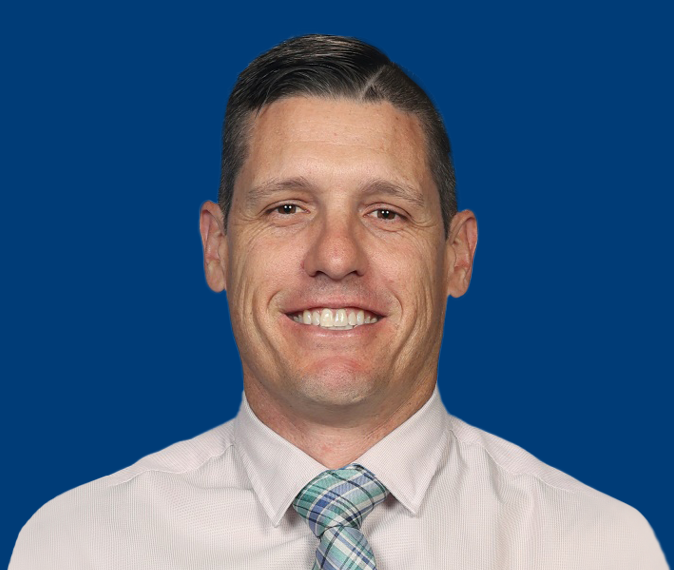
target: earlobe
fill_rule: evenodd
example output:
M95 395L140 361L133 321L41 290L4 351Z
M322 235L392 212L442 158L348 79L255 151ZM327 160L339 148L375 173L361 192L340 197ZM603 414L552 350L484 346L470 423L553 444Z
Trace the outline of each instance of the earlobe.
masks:
M477 222L474 213L468 209L454 215L451 225L447 245L448 288L447 296L459 297L465 294L469 286L472 273L473 264L477 241Z
M204 255L204 268L206 280L210 288L217 293L226 289L227 247L226 235L224 228L224 218L220 207L213 202L207 201L202 205L200 213L200 231Z

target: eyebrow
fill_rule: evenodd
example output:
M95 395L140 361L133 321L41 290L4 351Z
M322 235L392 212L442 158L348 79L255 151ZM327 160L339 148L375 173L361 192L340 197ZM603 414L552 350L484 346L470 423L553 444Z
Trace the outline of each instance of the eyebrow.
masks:
M426 202L421 191L413 186L408 185L403 183L393 182L381 179L375 179L365 184L361 189L363 193L367 195L372 194L382 194L404 200L420 208L425 207Z
M412 186L382 179L367 180L359 189L362 195L381 194L404 200L420 208L425 207L426 202L420 190ZM261 184L247 191L245 199L246 205L250 207L274 194L287 190L310 190L316 186L304 177L300 176L282 180L272 179Z
M271 196L276 193L291 189L300 190L308 190L314 186L304 177L295 177L283 180L273 179L269 180L247 191L245 199L245 203L249 207L254 205L260 201Z

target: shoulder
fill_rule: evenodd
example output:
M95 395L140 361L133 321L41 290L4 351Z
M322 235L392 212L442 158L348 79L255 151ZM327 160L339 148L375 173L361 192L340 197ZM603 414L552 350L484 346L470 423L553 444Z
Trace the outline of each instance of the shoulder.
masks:
M233 468L228 458L233 442L233 420L189 440L178 442L162 450L144 457L132 465L118 472L72 489L54 498L38 510L22 528L15 546L10 563L10 570L47 569L54 570L96 567L95 558L105 547L103 543L126 538L133 534L133 527L139 516L152 516L149 511L162 508L161 504L171 489L191 481L197 483L210 466L222 473Z
M551 555L564 561L563 567L585 568L591 559L594 568L631 569L666 569L667 565L652 528L639 511L622 502L584 484L571 476L544 463L522 448L499 437L474 427L453 416L449 416L448 433L450 440L450 464L464 465L464 475L475 493L481 496L482 507L494 513L500 530L508 533L514 541L543 547Z
M587 493L593 496L606 496L585 485L565 473L546 464L527 451L515 444L483 430L470 425L456 417L449 415L448 430L456 452L461 456L469 460L472 467L498 473L500 482L512 484L519 481L525 484L539 484L546 488L571 493Z
M234 420L230 421L188 440L178 442L157 452L144 457L132 465L105 478L108 485L112 486L125 484L144 474L153 473L162 473L170 475L187 475L202 468L208 462L225 454L233 444Z

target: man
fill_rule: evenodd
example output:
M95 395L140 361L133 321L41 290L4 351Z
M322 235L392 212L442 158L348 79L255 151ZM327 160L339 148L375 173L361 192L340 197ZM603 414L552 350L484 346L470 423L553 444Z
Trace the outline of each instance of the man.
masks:
M380 51L354 39L307 35L283 43L256 59L240 76L229 100L225 121L220 204L204 203L200 222L207 282L214 291L227 291L233 329L243 365L244 398L238 417L192 440L178 443L117 473L70 491L45 505L21 531L10 569L301 569L552 569L661 570L668 567L650 526L637 511L545 465L517 447L447 415L438 393L436 375L447 296L460 297L468 289L477 239L476 219L472 211L457 211L449 143L442 121L426 94Z

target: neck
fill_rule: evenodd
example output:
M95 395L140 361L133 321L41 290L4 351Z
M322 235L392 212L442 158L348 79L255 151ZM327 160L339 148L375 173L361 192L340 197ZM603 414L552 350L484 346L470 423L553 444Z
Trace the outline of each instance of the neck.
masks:
M329 469L338 469L352 462L415 414L431 398L435 385L435 376L428 381L417 383L410 392L398 398L386 397L377 401L373 398L358 405L358 409L329 408L324 406L322 410L308 406L290 406L272 396L257 382L247 381L244 374L244 388L247 401L255 415L268 427L311 457ZM311 410L311 414L301 412Z

